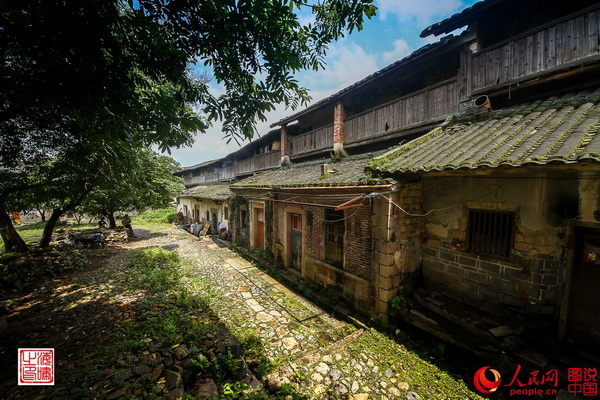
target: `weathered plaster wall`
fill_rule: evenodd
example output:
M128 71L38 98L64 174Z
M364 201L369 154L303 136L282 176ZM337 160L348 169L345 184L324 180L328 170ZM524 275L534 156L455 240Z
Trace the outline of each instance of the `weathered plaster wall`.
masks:
M219 224L225 217L225 212L224 214L225 207L229 207L229 212L231 212L229 204L226 200L219 203L209 199L203 199L200 202L198 199L188 198L182 198L184 199L179 199L178 210L183 212L183 206L186 205L188 209L188 215L192 220L196 217L194 213L197 206L200 214L200 222L206 222L206 212L208 211L210 215L210 218L212 218L212 210L217 210L217 219Z
M567 243L567 220L579 217L579 182L573 178L553 179L552 173L537 175L524 168L520 175L497 177L491 175L480 177L445 177L423 178L423 195L424 211L436 210L424 219L422 271L426 284L454 297L479 306L487 306L507 314L515 310L526 312L530 314L555 315L560 302L565 256L564 247ZM514 246L509 259L475 254L467 252L467 218L469 208L476 209L514 211L516 228ZM594 195L589 194L589 201L593 202Z

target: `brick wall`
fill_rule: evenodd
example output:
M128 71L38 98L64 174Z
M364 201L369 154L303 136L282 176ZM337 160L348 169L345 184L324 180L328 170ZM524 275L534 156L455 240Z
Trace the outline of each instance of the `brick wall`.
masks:
M342 144L344 141L344 128L345 112L343 104L340 102L335 105L334 112L334 124L333 128L334 140L333 142Z
M374 282L374 290L372 300L374 312L378 318L380 323L385 325L388 323L389 301L410 282L413 280L420 265L420 251L422 224L422 218L409 216L398 209L396 204L409 213L418 214L422 212L421 193L421 183L403 184L398 193L387 195L390 200L380 197L374 200L374 262L372 274L372 282Z
M530 315L552 316L559 311L564 271L564 249L566 245L565 225L566 215L571 214L569 203L565 201L565 194L576 193L576 181L553 182L544 179L528 180L512 180L508 185L506 179L478 179L453 177L433 179L423 184L428 187L423 191L427 209L445 208L424 218L422 271L426 285L460 300L478 306L485 306L499 313L516 318L521 315L524 322ZM515 213L515 239L508 258L476 254L467 250L468 215L469 209L508 211Z
M306 212L305 225L304 227L305 231L306 249L305 254L318 260L323 260L323 238L322 221L324 217L324 210L322 207L306 206L304 208Z
M346 223L344 250L345 255L344 264L344 270L368 280L370 280L373 254L372 247L372 208L367 206L357 209L350 209L346 210L346 214L347 218Z
M560 260L549 255L525 253L513 250L510 259L505 261L463 252L453 249L451 240L442 240L439 246L423 246L423 275L428 285L457 299L479 306L486 306L508 316L515 309L536 314L553 315L559 302Z

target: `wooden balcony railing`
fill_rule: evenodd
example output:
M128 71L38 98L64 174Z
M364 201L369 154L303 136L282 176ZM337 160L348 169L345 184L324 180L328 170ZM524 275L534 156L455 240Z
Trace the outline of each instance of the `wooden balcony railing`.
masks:
M322 149L333 147L333 125L328 125L314 130L291 138L290 141L290 151L291 155L296 155Z
M256 171L260 171L265 169L272 168L279 166L281 155L280 151L274 151L259 155L249 158L241 160L235 162L235 175L242 175L252 173Z
M535 32L529 32L511 40L481 51L472 57L471 83L473 92L497 85L505 84L517 81L522 78L548 72L572 64L578 64L599 54L600 10L595 6L596 10L582 12L565 18L561 21L552 25L543 27Z
M188 177L184 179L186 186L191 186L212 183L217 182L223 180L230 179L234 178L234 166L219 169L214 172L207 174L197 175L199 176Z
M458 101L458 96L456 79L451 79L403 97L381 106L353 116L345 121L345 142L350 143L372 136L382 134L386 132L437 119L456 113Z

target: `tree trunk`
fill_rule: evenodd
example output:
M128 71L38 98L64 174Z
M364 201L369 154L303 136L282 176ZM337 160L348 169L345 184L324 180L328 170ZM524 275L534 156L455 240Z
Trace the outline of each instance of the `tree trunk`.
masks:
M27 245L16 230L12 222L5 209L4 204L4 199L0 197L0 233L4 242L5 252L25 252L29 250Z
M42 222L46 222L45 211L46 210L37 209L37 210L41 217Z
M114 211L108 211L105 213L109 221L109 227L110 229L114 229L117 227L116 222L114 216Z
M45 247L49 246L52 236L53 231L60 217L64 214L65 210L61 209L54 209L44 228L41 240L40 241L40 247Z

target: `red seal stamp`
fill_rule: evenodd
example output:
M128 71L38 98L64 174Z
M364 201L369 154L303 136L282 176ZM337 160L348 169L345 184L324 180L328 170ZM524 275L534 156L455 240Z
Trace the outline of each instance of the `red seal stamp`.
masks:
M33 349L24 349L18 348L18 385L54 385L55 376L54 365L54 349L43 348Z

